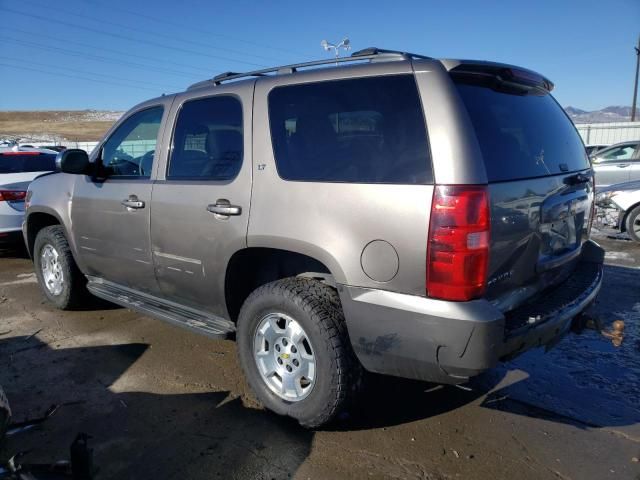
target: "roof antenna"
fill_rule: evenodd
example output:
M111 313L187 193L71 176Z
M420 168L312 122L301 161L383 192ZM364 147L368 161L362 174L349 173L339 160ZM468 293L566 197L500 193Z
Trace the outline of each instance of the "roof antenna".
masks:
M342 48L346 51L350 51L351 47L349 38L344 38L340 43L336 45L328 42L327 40L322 40L321 43L322 48L326 51L334 50L335 57L336 61L336 66L338 63L338 59L340 55L340 48Z

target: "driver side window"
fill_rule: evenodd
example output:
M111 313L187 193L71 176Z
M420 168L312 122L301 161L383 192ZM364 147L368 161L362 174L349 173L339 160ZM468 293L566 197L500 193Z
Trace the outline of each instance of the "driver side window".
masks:
M630 160L632 157L635 150L635 145L625 145L611 150L601 155L602 161L605 162L614 162L626 160Z
M110 170L109 177L125 176L131 176L148 178L151 174L158 134L163 112L163 106L158 106L143 110L132 115L119 126L104 144L102 148L102 165Z

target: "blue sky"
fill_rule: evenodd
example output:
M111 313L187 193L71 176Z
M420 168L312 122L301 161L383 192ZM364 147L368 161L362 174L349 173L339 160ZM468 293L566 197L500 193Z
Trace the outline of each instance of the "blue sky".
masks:
M324 38L335 42L348 35L355 49L374 46L411 51L437 57L477 58L518 64L541 72L556 83L555 94L560 103L590 110L612 105L630 105L635 64L634 46L640 33L640 0L577 1L541 0L534 2L502 1L351 1L325 2L283 1L140 0L0 0L0 109L127 109L136 103L159 94L179 91L189 84L227 70L238 71L327 57L319 43Z

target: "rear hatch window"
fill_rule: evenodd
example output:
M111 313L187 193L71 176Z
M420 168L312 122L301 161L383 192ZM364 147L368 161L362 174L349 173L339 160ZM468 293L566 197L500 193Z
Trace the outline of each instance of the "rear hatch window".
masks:
M583 143L571 121L551 95L541 90L516 91L501 91L476 82L463 79L455 79L456 86L471 119L483 156L489 182L496 182L554 175L586 169L590 167Z
M46 172L55 170L55 164L56 154L52 154L37 152L11 152L0 153L0 174L31 172Z

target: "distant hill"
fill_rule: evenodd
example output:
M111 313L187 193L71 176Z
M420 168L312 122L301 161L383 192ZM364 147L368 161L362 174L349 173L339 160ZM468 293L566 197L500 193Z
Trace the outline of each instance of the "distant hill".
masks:
M21 143L40 142L78 141L98 141L104 134L124 112L118 111L88 110L71 111L0 111L0 140L15 140Z
M120 111L100 110L69 110L67 111L0 111L0 141L7 140L17 141L21 143L79 141L98 141L104 134L124 112ZM630 120L631 108L623 106L611 106L595 111L587 111L569 105L565 110L572 120L576 123L626 122ZM640 122L640 108L638 108L636 117Z
M610 106L600 110L590 111L583 110L569 105L565 110L572 120L576 123L592 123L615 122L621 122L630 121L631 115L631 107L623 106ZM636 120L640 122L640 108L636 108Z

